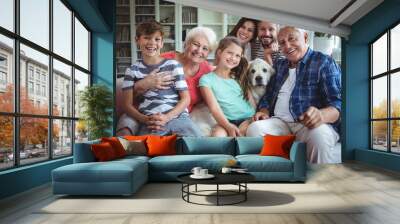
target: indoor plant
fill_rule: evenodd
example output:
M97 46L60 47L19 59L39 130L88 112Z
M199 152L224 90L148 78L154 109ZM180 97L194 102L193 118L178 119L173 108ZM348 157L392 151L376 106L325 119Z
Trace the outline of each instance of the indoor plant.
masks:
M96 84L86 87L80 94L80 104L79 106L83 109L81 119L85 121L88 129L88 136L90 140L95 139L110 135L107 130L111 127L112 123L112 115L113 97L112 93L106 85L100 84Z
M333 40L333 36L330 34L323 33L319 32L315 32L314 34L313 43L313 50L319 51L326 54L331 55L332 53L333 48L334 44Z

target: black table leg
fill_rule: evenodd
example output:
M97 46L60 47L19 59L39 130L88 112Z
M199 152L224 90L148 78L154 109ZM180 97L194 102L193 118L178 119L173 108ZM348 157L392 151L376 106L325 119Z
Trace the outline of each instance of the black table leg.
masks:
M243 201L247 201L247 191L248 193L247 185L247 181L245 184L245 200Z
M217 206L219 206L219 184L217 184Z

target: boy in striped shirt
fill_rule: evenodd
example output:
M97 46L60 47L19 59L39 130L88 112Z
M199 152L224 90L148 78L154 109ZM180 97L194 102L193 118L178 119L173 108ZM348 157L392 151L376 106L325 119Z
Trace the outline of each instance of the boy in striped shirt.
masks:
M176 134L180 136L201 136L199 129L192 121L189 116L187 109L186 109L190 102L190 96L188 92L187 84L184 77L183 68L176 60L169 59L165 59L160 56L160 51L163 46L163 36L162 27L157 21L152 21L139 24L136 31L136 41L142 54L143 61L139 60L127 69L122 87L124 96L124 108L128 116L133 118L140 123L139 135L150 134L163 135L172 134ZM159 89L149 89L140 94L139 91L134 89L135 82L145 78L148 74L164 75L171 74L175 77L170 86ZM138 101L138 106L137 108L132 104L134 95Z

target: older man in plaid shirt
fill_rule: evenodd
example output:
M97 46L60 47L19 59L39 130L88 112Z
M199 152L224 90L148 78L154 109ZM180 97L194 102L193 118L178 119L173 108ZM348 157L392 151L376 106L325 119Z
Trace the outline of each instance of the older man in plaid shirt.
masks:
M258 111L254 116L254 122L249 127L247 131L247 136L263 136L267 134L280 135L295 134L297 140L302 141L307 143L307 158L310 163L337 163L341 162L341 155L340 148L335 146L339 139L339 129L341 105L341 72L339 67L332 58L319 52L311 50L306 44L308 36L303 30L288 26L281 29L278 35L278 42L283 53L286 58L278 60L274 65L276 72L267 87L266 93L259 103Z

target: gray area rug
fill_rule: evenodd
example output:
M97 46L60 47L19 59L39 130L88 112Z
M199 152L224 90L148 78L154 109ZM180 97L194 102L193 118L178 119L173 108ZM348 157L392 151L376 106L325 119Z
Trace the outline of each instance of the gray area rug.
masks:
M110 214L141 213L360 213L361 205L357 205L356 202L345 201L340 197L320 186L316 184L290 184L275 183L269 184L263 183L248 184L249 189L247 201L236 205L218 206L210 206L190 204L182 200L181 195L181 185L177 183L152 183L144 185L135 195L129 197L78 197L66 196L58 197L53 201L45 205L34 213L71 214L102 214L106 213ZM199 203L215 204L216 201L214 196L195 196L190 199ZM198 190L209 190L216 189L214 185L201 185ZM231 197L224 197L222 202L228 203L241 198ZM223 188L227 190L234 188L234 186L230 185Z

